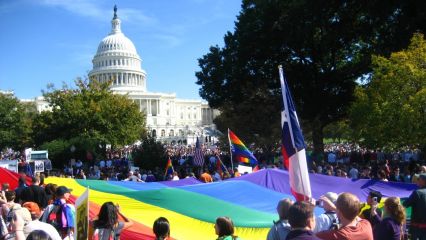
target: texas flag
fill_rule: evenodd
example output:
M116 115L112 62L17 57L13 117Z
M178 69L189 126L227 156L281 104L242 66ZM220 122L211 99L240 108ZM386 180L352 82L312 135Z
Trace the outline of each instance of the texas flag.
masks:
M312 198L307 165L304 138L300 127L295 108L287 83L284 78L282 66L279 66L279 72L282 91L283 103L283 109L281 114L282 120L281 119L282 131L282 153L285 165L289 172L290 187L293 195L298 201L309 200Z

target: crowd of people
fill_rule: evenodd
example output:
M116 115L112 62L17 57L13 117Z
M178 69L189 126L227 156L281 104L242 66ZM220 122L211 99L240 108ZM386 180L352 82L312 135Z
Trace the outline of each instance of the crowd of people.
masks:
M330 144L325 146L325 155L316 156L308 151L308 169L312 173L355 179L372 179L408 183L416 183L419 187L404 202L396 197L383 198L381 192L371 191L367 197L365 206L361 205L361 200L351 193L326 193L315 201L300 201L294 202L290 199L283 199L277 204L278 221L274 222L266 239L399 239L426 239L426 167L422 153L414 149L390 152L364 149L352 144ZM15 189L10 189L7 183L3 184L0 196L1 212L0 216L1 226L1 239L73 239L75 220L75 207L69 203L70 190L65 186L57 186L53 184L44 185L44 174L32 178L32 185L27 186L23 177L19 179L19 186ZM102 159L90 165L80 160L73 161L58 175L68 177L122 181L150 182L194 177L203 182L221 181L228 178L241 176L237 168L233 168L228 154L216 148L202 147L204 163L200 166L194 163L195 146L164 145L164 150L173 162L174 171L168 176L164 168L146 169L131 168L130 154L109 154L106 159ZM102 206L97 217L91 220L91 239L119 239L122 231L132 226L133 222L121 213L119 205L107 201ZM220 240L239 239L235 234L232 219L220 215L216 220L214 230ZM259 163L257 168L284 168L278 150L272 154L254 151ZM153 231L157 239L169 239L171 230L171 223L165 217L159 217L153 224ZM9 151L1 155L2 160L23 159L19 152ZM407 222L405 207L412 207L411 220ZM324 212L315 217L313 211L315 206L323 208ZM381 202L384 208L378 207Z
M389 197L383 200L381 192L371 191L366 200L366 206L361 205L361 199L350 193L338 193L328 192L315 201L295 201L287 198L279 201L277 205L278 221L274 222L267 236L267 240L296 239L336 239L397 240L406 239L421 240L426 239L426 174L422 172L417 179L418 188L402 203L398 197ZM25 177L19 178L19 186L15 189L10 189L8 183L3 183L0 198L1 211L0 218L0 239L51 239L55 240L64 239L74 239L75 213L75 206L69 202L71 190L64 186L57 186L53 184L45 185L43 175L32 177L32 185L27 186ZM97 216L90 221L91 235L90 239L119 239L122 231L132 226L133 222L121 213L119 205L112 202L105 202L101 207ZM214 230L219 240L240 239L235 234L233 221L229 217L221 216L216 219ZM157 239L169 239L171 230L171 223L165 217L159 217L153 224L153 232ZM406 226L406 207L412 207L411 223L408 230ZM324 212L317 216L313 215L315 206L323 208ZM377 208L382 201L383 209Z
M351 193L344 193L338 194L331 192L325 194L313 204L308 201L300 201L294 202L290 199L284 199L279 202L277 206L277 212L279 216L279 220L272 226L267 236L267 240L291 239L310 239L314 240L319 239L351 239L398 240L405 239L422 240L426 239L426 174L419 174L417 182L419 188L412 193L402 204L400 199L396 197L388 197L383 202L383 209L379 209L378 206L382 199L382 193L375 191L371 191L368 196L366 206L362 206L360 199ZM411 223L407 231L406 207L412 207L411 216ZM320 206L324 209L324 213L317 216L313 213L315 205Z

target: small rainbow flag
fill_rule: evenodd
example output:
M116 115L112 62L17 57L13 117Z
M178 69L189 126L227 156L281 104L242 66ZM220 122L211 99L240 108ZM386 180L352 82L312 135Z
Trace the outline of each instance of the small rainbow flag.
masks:
M167 163L165 171L165 177L166 177L173 174L174 171L171 159L169 158L167 162Z
M253 166L258 164L258 162L256 158L253 154L244 144L232 131L228 129L228 135L230 143L232 154L235 160L236 158L238 162L249 164Z

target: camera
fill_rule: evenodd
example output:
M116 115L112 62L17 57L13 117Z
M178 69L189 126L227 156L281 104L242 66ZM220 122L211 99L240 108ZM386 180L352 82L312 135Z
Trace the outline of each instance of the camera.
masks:
M316 200L315 205L321 207L323 207L323 201L321 200Z
M377 204L377 199L378 201L377 197L373 197L372 199L374 203L375 201Z

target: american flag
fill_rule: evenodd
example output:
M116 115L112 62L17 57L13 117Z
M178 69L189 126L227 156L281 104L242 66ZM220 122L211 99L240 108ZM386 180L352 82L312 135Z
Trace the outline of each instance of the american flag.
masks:
M196 166L203 166L204 164L204 157L199 141L198 137L197 137L195 149L194 155L194 159L193 159L195 167Z

